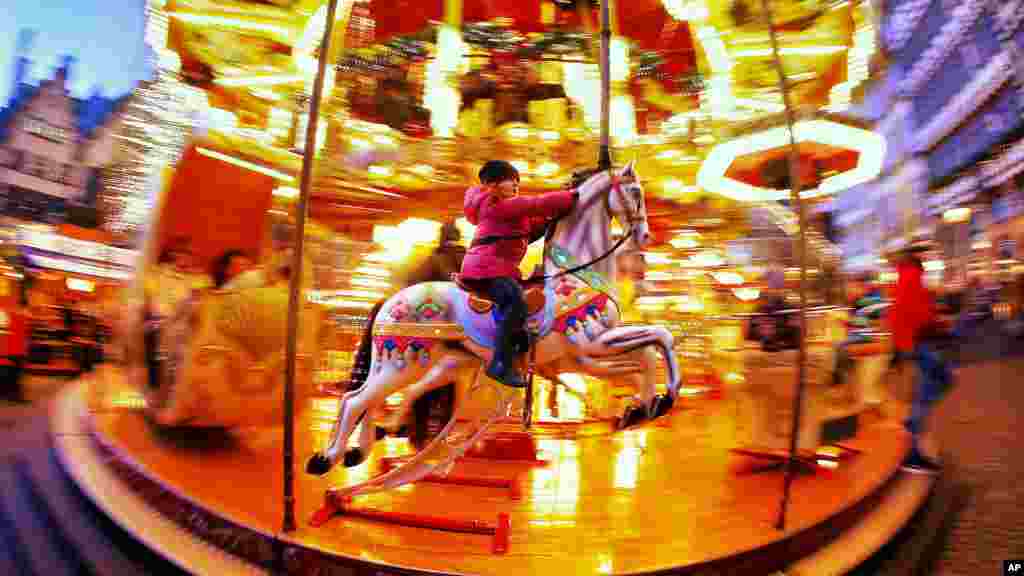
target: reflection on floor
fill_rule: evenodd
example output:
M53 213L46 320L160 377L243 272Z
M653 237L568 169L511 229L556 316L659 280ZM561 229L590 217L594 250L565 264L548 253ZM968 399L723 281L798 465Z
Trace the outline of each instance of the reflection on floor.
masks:
M323 445L334 418L336 402L325 397L300 408L296 441L296 482L299 529L287 537L332 554L418 569L482 574L551 572L594 573L649 571L706 561L764 545L820 522L872 492L896 470L906 448L906 437L896 420L871 419L848 444L865 452L834 469L796 478L785 533L774 529L784 479L780 473L736 475L737 457L728 451L735 446L737 426L729 400L692 400L666 417L665 423L609 435L574 439L541 439L538 443L547 467L498 462L459 463L457 472L479 476L523 478L523 498L513 501L506 490L422 483L356 499L359 505L380 509L492 522L499 513L511 514L510 553L498 557L490 554L490 539L339 517L316 530L305 523L322 503L325 489L366 478L379 469L379 458L410 453L405 439L388 439L377 444L371 460L355 469L335 469L325 478L308 477L300 470L308 454ZM92 421L98 435L146 469L154 478L224 517L268 534L278 534L281 523L283 482L280 428L176 434L158 433L140 413L141 399L112 369L99 371L88 392Z

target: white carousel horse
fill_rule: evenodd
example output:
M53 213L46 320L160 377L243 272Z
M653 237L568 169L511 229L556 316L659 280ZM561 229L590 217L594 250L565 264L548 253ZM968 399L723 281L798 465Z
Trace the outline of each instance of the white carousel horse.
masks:
M342 459L347 467L359 464L366 458L376 437L375 414L387 397L401 390L406 398L400 410L407 409L418 396L450 383L456 383L455 412L447 426L412 461L384 475L342 490L349 495L388 489L415 480L450 463L479 438L491 423L503 416L519 392L481 377L481 367L490 357L496 331L490 311L481 312L480 301L450 282L429 282L405 288L386 301L367 328L372 337L372 355L367 380L357 389L343 395L329 446L309 460L306 472L323 475ZM634 380L638 404L624 416L625 424L664 414L677 399L680 380L670 331L660 326L619 326L619 313L614 297L615 259L610 256L616 247L610 231L613 216L629 227L629 240L642 247L649 239L644 193L632 163L619 173L597 172L578 187L579 199L573 210L559 220L548 238L544 258L544 306L530 316L526 325L537 341L532 353L537 371L549 378L564 372L580 372L599 377L620 376ZM447 439L466 402L464 396L488 388L497 398L494 412L477 423L476 429L456 440ZM665 396L656 395L658 352L666 361L668 379ZM359 447L346 450L350 436L360 423ZM569 275L564 271L591 262L589 266ZM455 442L456 448L445 449L445 442Z

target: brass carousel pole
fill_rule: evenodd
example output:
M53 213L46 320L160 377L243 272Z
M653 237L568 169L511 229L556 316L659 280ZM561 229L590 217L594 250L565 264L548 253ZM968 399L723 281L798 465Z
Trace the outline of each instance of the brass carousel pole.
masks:
M320 51L306 131L300 186L300 192L296 207L296 238L291 267L289 301L287 325L285 386L284 395L284 428L283 449L284 471L284 507L283 532L295 531L294 461L294 397L296 366L296 344L298 324L298 315L303 295L301 289L304 249L304 235L312 177L313 162L316 150L316 139L319 117L319 110L323 92L329 45L333 32L339 0L328 0L327 16Z
M767 22L771 44L774 64L779 78L779 85L785 108L785 116L789 137L788 167L792 201L797 210L799 223L798 254L800 269L800 311L799 315L800 335L798 355L797 388L793 403L793 416L788 459L786 465L783 494L776 526L780 530L784 529L787 509L793 479L797 471L796 453L798 448L798 439L802 416L802 409L806 378L806 307L807 303L806 286L806 259L807 253L805 208L801 196L801 186L799 170L799 154L794 132L794 113L789 93L788 82L780 55L776 30L774 26L770 0L762 0L764 16Z
M611 39L610 6L611 0L601 0L601 28L600 61L601 83L601 111L599 169L609 169L612 165L610 150L610 138L609 134L610 122L610 45Z

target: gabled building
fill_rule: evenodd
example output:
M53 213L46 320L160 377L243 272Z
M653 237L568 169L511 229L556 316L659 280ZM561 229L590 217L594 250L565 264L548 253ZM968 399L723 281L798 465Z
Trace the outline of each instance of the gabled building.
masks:
M14 64L14 82L9 99L0 110L0 216L8 242L15 243L28 266L56 279L59 294L66 280L74 278L98 285L102 281L122 282L130 276L135 253L112 246L113 237L99 226L101 219L97 212L97 201L102 192L104 168L112 164L118 148L116 135L121 128L123 111L130 95L119 98L107 98L96 92L86 98L75 98L69 91L74 59L66 56L51 77L34 86L26 81L30 62L26 56L29 42L22 40Z
M116 148L114 135L118 129L121 109L128 96L112 99L101 96L98 92L87 98L77 99L68 92L74 59L65 57L53 76L37 85L28 84L25 77L30 64L25 54L19 54L14 64L12 96L0 112L0 213L15 219L56 224L70 221L88 227L96 227L95 207L101 184L98 171L111 163Z

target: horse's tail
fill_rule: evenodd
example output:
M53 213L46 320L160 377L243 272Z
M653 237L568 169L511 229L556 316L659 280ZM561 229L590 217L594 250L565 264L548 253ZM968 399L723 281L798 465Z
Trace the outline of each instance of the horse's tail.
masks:
M372 357L372 332L375 319L385 303L386 298L376 303L369 312L368 321L360 342L353 364L350 376L348 389L351 391L360 388L365 382L368 376L370 370Z

